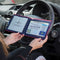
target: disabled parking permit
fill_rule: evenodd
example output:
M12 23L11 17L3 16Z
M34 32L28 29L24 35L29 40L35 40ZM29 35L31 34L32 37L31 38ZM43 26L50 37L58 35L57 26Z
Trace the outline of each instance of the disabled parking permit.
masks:
M8 25L7 30L13 32L18 32L22 34L26 34L24 35L32 37L37 38L41 37L43 40L45 38L49 29L51 22L52 21L48 21L43 19L44 20L38 19L40 20L36 19L33 19L28 17L22 16L20 16L14 15L12 19L10 21Z

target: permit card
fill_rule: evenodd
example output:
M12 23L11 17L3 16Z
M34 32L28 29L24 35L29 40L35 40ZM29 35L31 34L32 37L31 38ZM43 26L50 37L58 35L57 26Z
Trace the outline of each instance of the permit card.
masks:
M25 35L25 36L29 36L35 38L40 38L45 39L46 35L48 34L49 28L51 24L51 20L40 19L36 19L28 17L16 15L15 14L11 20L10 20L7 28L6 31L13 32L18 32Z

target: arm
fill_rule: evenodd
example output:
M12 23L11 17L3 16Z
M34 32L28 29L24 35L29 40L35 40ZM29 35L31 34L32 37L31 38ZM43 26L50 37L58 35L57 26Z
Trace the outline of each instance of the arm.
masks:
M20 48L16 49L9 54L8 56L8 60L22 60L20 59L24 60L26 58L30 51L32 47L28 46L25 48Z
M32 51L37 49L43 47L43 45L47 42L48 38L48 36L45 36L47 37L43 40L40 38L35 39L30 43L28 47L26 47L26 48L22 53L23 56L25 57L32 52Z
M3 39L7 46L8 45L12 44L20 40L24 35L22 35L19 33L11 33L10 35Z
M5 55L2 43L0 41L0 59L2 60L6 60L6 55Z
M32 51L37 49L43 47L43 45L47 42L48 38L48 36L45 36L47 37L43 40L40 38L35 39L28 45L32 47L31 51L29 52L33 52Z

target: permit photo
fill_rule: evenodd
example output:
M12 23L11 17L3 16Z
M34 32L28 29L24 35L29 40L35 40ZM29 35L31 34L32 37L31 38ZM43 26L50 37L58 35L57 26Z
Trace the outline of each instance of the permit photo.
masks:
M12 19L10 21L6 30L10 32L18 32L27 36L35 38L40 38L44 39L46 36L49 30L50 24L51 26L51 21L49 21L42 19L44 20L40 19L35 19L23 16L14 15Z

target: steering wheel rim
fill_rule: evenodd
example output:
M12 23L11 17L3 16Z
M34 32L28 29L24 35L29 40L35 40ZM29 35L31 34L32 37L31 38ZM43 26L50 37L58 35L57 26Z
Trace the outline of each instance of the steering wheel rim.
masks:
M28 2L21 7L16 14L19 15L29 6L33 4L44 2L42 3L46 4L49 9L50 13L50 17L51 19L49 20L52 20L51 26L49 32L48 31L48 35L51 30L53 26L54 22L54 16L55 18L54 13L52 7L45 1L39 0L41 1L32 1ZM22 40L21 42L23 42Z

